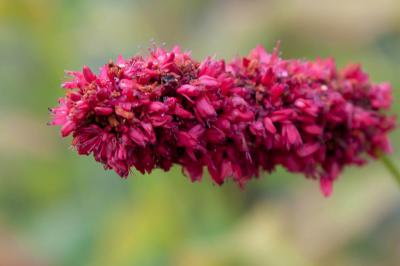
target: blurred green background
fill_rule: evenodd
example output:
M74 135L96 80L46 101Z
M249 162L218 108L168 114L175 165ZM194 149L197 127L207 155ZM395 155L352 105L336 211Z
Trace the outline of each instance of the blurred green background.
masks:
M245 54L259 42L271 50L277 40L282 40L282 57L310 58L333 56L340 67L349 62L360 62L375 81L391 81L396 97L400 96L400 0L337 0L333 1L293 0L248 1L174 0L170 1L38 0L0 0L0 266L39 265L87 265L91 266L128 265L255 265L285 266L332 265L400 265L400 189L379 161L365 167L347 169L335 186L332 198L324 199L316 182L280 170L274 174L249 183L244 192L231 183L216 188L206 176L202 183L190 183L177 167L167 173L156 171L148 177L136 173L124 181L112 172L105 172L91 157L79 157L69 147L71 139L60 139L58 128L45 126L49 119L47 107L56 105L56 99L64 94L60 87L64 69L79 70L84 63L96 69L119 53L127 57L139 52L144 53L153 42L171 47L175 44L192 51L194 58L200 59L209 54L227 58ZM394 148L393 160L400 167L400 131L391 135ZM396 100L392 113L400 113L400 104Z

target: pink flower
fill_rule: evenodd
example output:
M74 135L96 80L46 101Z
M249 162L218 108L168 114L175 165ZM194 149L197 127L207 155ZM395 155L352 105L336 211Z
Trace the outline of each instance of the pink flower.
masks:
M229 62L207 58L202 62L193 61L189 53L183 53L177 46L170 52L157 47L146 57L136 56L130 59L119 57L116 63L111 62L103 66L97 75L88 67L84 65L82 72L66 72L73 78L62 84L66 91L65 97L59 100L59 105L51 110L53 116L51 124L61 126L61 136L73 135L72 144L79 154L91 155L107 169L113 169L119 176L126 177L133 168L143 173L150 173L155 167L168 171L173 164L181 165L184 173L194 181L201 180L205 166L216 184L221 184L230 179L242 186L262 171L272 172L276 166L284 166L289 172L303 173L306 177L319 179L321 190L326 197L332 193L333 183L345 166L365 164L366 154L375 159L380 152L390 152L391 148L387 135L395 126L395 118L384 114L381 110L390 108L392 99L391 88L388 83L373 84L359 66L351 65L342 70L337 69L332 59L311 61L285 60L278 57L278 48L271 54L267 53L262 46L257 46L248 56L235 59Z

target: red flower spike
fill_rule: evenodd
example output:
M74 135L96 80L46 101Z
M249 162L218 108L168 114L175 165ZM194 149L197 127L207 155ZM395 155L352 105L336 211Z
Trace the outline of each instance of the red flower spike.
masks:
M262 46L257 46L249 55L227 62L209 57L201 62L194 61L188 53L182 53L177 46L170 53L161 48L153 49L148 57L136 56L130 59L123 59L120 55L115 64L111 61L102 67L98 75L94 74L89 67L84 66L82 72L67 72L72 78L61 85L66 91L66 96L60 99L58 106L50 110L53 117L50 124L61 126L61 136L73 135L72 144L79 154L91 155L107 169L112 169L122 177L127 177L133 167L142 173L150 173L155 167L168 171L173 164L182 165L183 172L194 181L201 180L204 168L208 170L215 183L222 184L229 178L241 186L254 177L258 177L261 170L269 172L281 165L291 172L302 173L308 177L318 179L322 193L327 197L332 193L333 183L345 166L365 164L366 154L375 159L380 152L388 153L392 150L387 135L395 126L395 118L384 114L382 110L390 108L392 100L391 87L389 83L373 84L358 65L351 65L341 70L337 69L333 59L310 61L280 59L278 47L269 55Z

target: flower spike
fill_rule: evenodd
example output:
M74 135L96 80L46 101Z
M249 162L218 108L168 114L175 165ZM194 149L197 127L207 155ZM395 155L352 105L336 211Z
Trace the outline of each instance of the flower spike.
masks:
M262 46L258 46L246 56L236 58L228 62L208 57L201 62L194 60L189 53L183 52L177 47L170 51L159 48L153 48L148 56L135 56L127 60L119 56L116 62L111 61L103 66L97 75L88 67L84 65L82 72L67 72L73 77L62 85L66 91L65 97L61 98L57 107L51 109L52 117L51 124L60 126L63 137L73 134L72 145L79 154L91 155L107 169L112 169L122 177L127 177L133 167L142 173L150 173L155 167L168 171L172 165L180 165L192 181L200 180L206 167L216 184L222 184L230 178L241 186L254 177L258 177L261 171L272 172L276 166L282 166L290 172L301 173L310 178L318 179L323 194L328 197L332 192L333 184L344 167L350 165L363 165L368 157L376 158L380 154L392 151L387 135L395 126L395 118L384 114L383 110L390 108L392 99L391 88L388 83L374 84L358 65L351 65L339 71L332 59L319 59L312 61L280 59L278 46L270 55Z

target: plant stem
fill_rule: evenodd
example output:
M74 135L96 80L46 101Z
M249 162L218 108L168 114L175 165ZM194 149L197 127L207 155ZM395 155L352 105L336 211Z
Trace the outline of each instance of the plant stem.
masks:
M381 160L385 166L388 171L389 171L396 180L399 186L400 184L400 171L392 161L389 157L383 154L381 156Z

